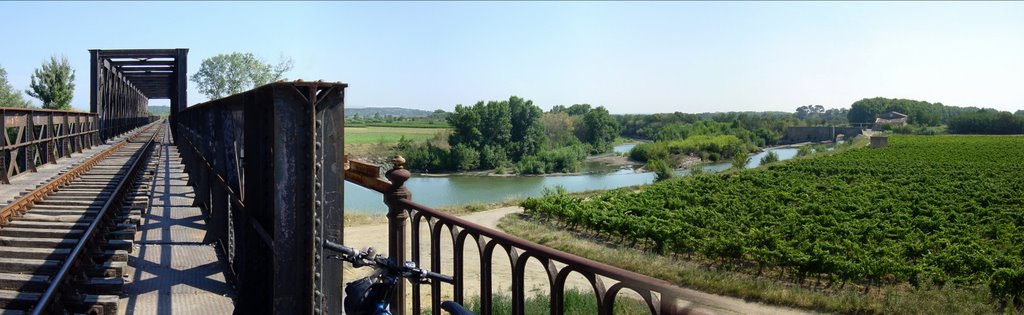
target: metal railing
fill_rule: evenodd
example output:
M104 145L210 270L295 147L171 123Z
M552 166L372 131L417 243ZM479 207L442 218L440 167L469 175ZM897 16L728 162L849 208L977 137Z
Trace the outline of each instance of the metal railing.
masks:
M686 292L666 281L656 279L543 246L482 226L412 201L411 194L404 184L412 175L404 166L404 159L397 157L393 160L394 167L380 176L380 166L353 160L345 161L345 180L381 193L389 210L388 217L389 225L388 256L402 262L410 258L420 266L421 244L429 243L429 269L434 272L453 274L456 280L452 288L455 302L466 303L467 294L479 295L481 314L493 314L493 296L496 292L492 274L495 264L507 262L491 260L496 251L508 258L508 265L512 271L512 285L511 290L512 314L523 314L525 310L526 292L525 281L527 264L532 259L544 267L550 291L550 314L561 314L565 312L563 300L568 278L575 272L585 278L594 291L599 314L611 314L617 297L624 290L633 290L653 314L678 314L692 311L677 303ZM466 266L464 251L468 246L480 256L480 279L468 279L463 276ZM441 314L442 283L429 284L431 314ZM454 244L452 270L441 270L442 254L441 249L442 237ZM423 314L421 284L411 284L411 314ZM392 305L406 305L407 283L403 282L392 296ZM479 292L466 292L469 281L479 281ZM396 314L405 314L407 310L401 306L391 309ZM421 235L420 230L425 224L429 235ZM612 283L604 283L606 278ZM449 233L442 233L445 228Z
M0 174L0 183L9 184L12 177L28 172L35 172L37 166L47 163L56 163L57 159L70 156L74 152L79 152L100 143L97 114L80 112L37 109L9 108L0 108L0 130L4 131L4 138L0 143L0 167L5 168Z
M236 314L341 314L341 260L327 258L322 245L324 240L342 243L342 138L344 83L298 82L273 83L249 91L190 107L175 114L178 125L175 137L191 184L195 189L195 205L203 209L208 229L205 242L218 245L228 259L232 272L229 277L239 290Z

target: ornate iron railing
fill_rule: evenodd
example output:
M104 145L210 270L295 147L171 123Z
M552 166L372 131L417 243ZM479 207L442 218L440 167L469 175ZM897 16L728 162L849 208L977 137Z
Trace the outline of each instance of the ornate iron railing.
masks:
M492 278L495 264L506 262L491 260L496 251L503 253L512 272L511 300L513 314L523 314L525 310L526 292L525 281L527 265L532 258L543 266L550 289L550 314L561 314L565 312L563 301L568 279L573 272L585 278L594 292L599 314L611 314L617 297L625 290L633 290L653 314L673 314L688 313L692 311L678 303L685 294L683 290L665 281L628 271L533 243L468 221L412 201L411 194L404 184L412 175L403 166L405 160L397 156L393 161L394 167L380 176L380 166L353 160L346 160L345 180L381 193L388 207L389 235L388 255L400 261L410 259L420 265L421 247L426 241L430 245L428 266L431 271L452 274L456 280L452 288L455 301L461 304L467 302L467 294L479 295L481 314L493 314L493 294L497 292ZM393 296L392 305L411 305L412 314L423 313L422 285L402 283ZM480 256L480 279L464 278L466 266L463 252L468 246ZM433 314L441 314L442 286L448 284L433 283L425 290L430 290L429 311ZM442 270L441 238L448 238L454 246L452 270ZM479 292L466 292L469 281L479 281ZM396 314L404 314L408 309L396 306L392 311ZM425 225L429 235L420 235L420 229ZM406 295L411 288L411 301L406 301ZM446 229L448 234L442 233Z

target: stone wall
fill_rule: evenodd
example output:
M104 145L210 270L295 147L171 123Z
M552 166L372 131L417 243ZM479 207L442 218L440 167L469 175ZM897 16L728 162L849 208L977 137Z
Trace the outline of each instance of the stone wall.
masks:
M848 139L859 135L863 132L863 128L853 127L835 127L829 126L807 127L802 126L800 127L788 127L782 140L783 144L807 142L834 141L837 135L844 135L844 138Z

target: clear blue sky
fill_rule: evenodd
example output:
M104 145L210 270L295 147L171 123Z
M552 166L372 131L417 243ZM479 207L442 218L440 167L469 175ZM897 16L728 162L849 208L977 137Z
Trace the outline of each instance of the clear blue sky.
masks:
M174 2L152 3L106 2L0 2L0 61L15 88L27 88L31 71L52 54L66 54L77 71L75 108L88 109L88 49L143 48L189 48L189 70L196 71L204 58L233 51L250 52L274 63L282 53L295 59L295 69L286 75L291 78L348 82L347 107L389 106L450 110L456 105L520 95L546 109L557 104L587 103L606 106L612 113L693 112L752 110L790 111L807 103L843 108L862 98L879 96L917 99L953 105L990 107L1010 111L1024 108L1024 2L977 3L973 2L900 3L878 2L560 2L432 2L287 2ZM206 100L190 85L189 104Z

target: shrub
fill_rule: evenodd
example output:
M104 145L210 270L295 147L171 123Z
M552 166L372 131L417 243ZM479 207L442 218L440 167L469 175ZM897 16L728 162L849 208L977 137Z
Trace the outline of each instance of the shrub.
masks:
M659 159L648 160L647 166L646 166L648 170L655 172L656 176L656 181L661 181L669 179L673 177L674 173L673 174L674 169L666 161Z
M546 173L546 167L545 163L535 156L526 156L517 163L516 168L518 173L523 174L542 174Z
M749 154L745 151L738 151L733 158L732 164L733 168L738 168L742 169L749 163L750 159Z
M768 151L768 152L760 161L760 165L764 165L779 161L779 157L778 154L773 151Z

